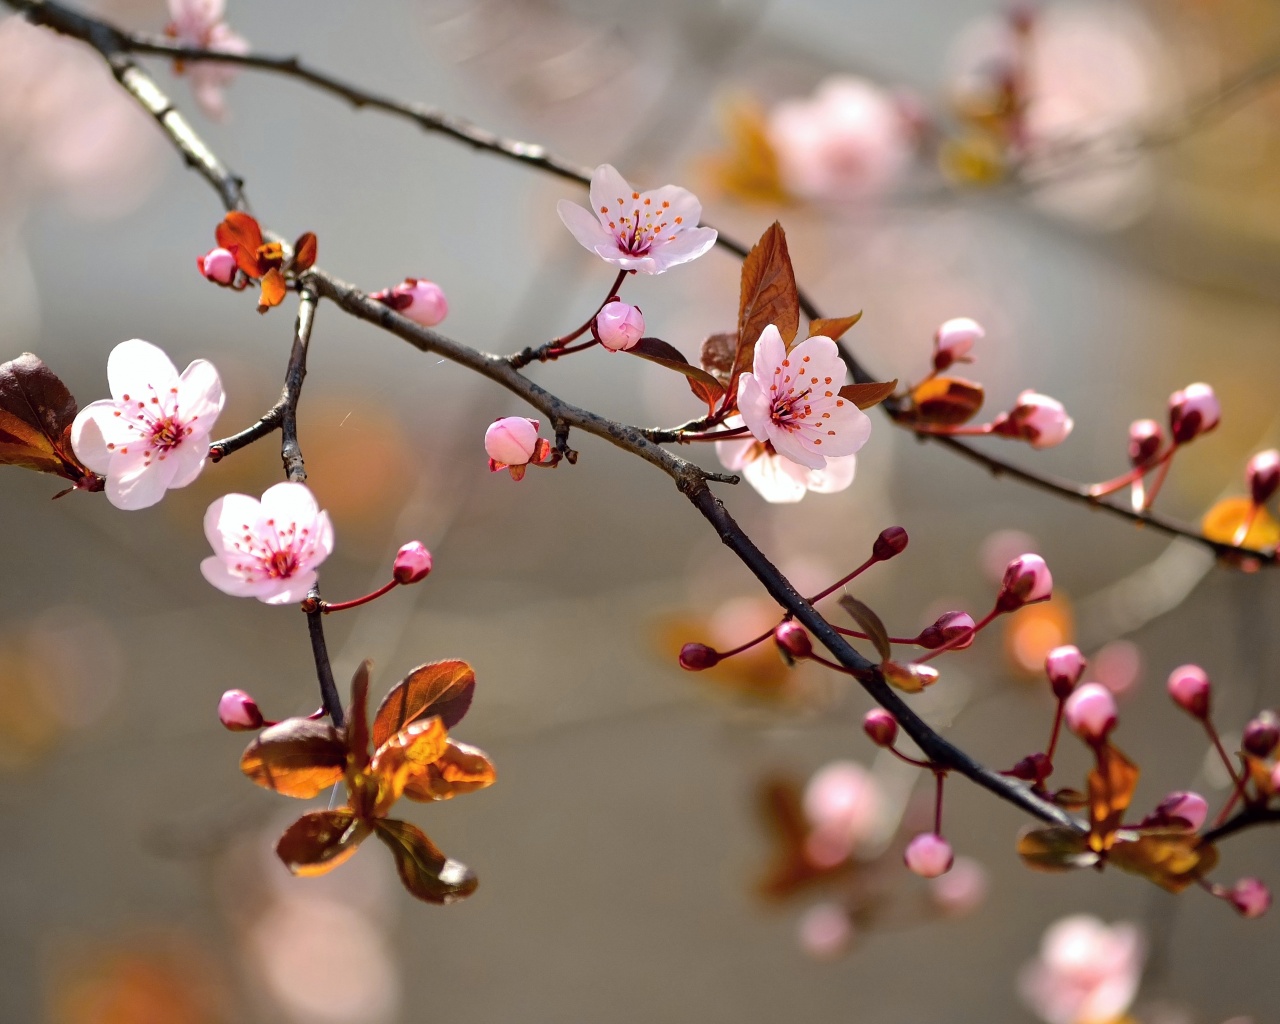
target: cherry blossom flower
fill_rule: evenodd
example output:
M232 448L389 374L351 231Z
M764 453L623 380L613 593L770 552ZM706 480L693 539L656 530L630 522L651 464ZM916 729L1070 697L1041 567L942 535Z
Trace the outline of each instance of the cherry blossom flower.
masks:
M770 443L776 453L808 469L821 470L828 467L828 460L853 455L868 441L871 428L870 418L853 402L838 396L847 372L834 340L818 335L800 342L789 353L776 326L770 325L763 330L754 350L753 371L740 375L737 399L741 416L756 440Z
M819 493L837 493L852 485L856 470L856 455L826 459L826 466L820 469L810 469L778 454L769 441L737 437L715 443L717 455L728 470L740 473L769 503L792 503L800 501L810 490ZM724 426L731 428L744 425L742 417L730 416Z
M179 375L166 353L151 343L135 338L117 345L108 357L107 373L112 399L93 402L80 411L72 424L72 447L85 466L107 477L106 494L113 505L123 509L141 509L158 503L167 489L187 486L198 476L207 458L210 433L225 401L217 370L206 360L195 360Z
M563 199L556 206L560 218L580 244L621 269L656 274L701 256L713 246L718 235L714 229L697 226L701 216L701 204L694 195L681 187L670 185L651 191L636 192L612 165L602 163L593 173L589 190L590 210Z
M879 832L884 811L885 797L875 777L860 764L850 761L835 761L821 769L811 777L804 791L803 806L812 829L806 840L806 854L816 865L835 866L853 854L858 847L873 840Z
M215 554L201 561L201 572L209 583L231 596L254 597L267 604L286 604L300 602L317 580L316 568L333 552L334 540L329 514L320 510L310 490L304 484L288 482L268 487L260 501L244 494L229 494L211 504L204 517L204 530Z
M1101 1024L1113 1021L1121 1016L1137 994L1145 956L1145 945L1137 927L1128 923L1118 923L1109 927L1097 918L1087 915L1075 915L1061 919L1047 930L1042 939L1039 958L1026 966L1020 975L1019 990L1026 1004L1048 1024Z
M164 31L180 45L234 54L247 54L250 48L247 41L230 29L223 20L226 0L169 0L170 22ZM235 77L236 69L230 65L212 62L195 62L188 67L179 61L175 63L175 73L189 72L193 94L203 111L211 118L220 119L225 116L225 102L221 91Z

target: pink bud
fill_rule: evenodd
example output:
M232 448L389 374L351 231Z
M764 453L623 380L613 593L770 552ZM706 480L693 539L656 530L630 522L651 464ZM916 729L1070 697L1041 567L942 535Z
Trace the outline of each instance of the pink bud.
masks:
M1176 791L1167 795L1157 806L1154 812L1142 822L1142 826L1160 826L1174 824L1188 827L1193 831L1198 831L1205 822L1208 812L1207 801L1200 795L1191 791Z
M1193 664L1187 664L1174 669L1169 676L1167 685L1169 694L1176 703L1194 717L1203 720L1208 717L1210 709L1211 686L1209 678L1202 668Z
M1254 504L1261 505L1268 501L1280 487L1280 450L1272 449L1258 453L1251 457L1246 467L1246 479L1251 492L1251 497Z
M1194 383L1170 396L1169 405L1170 428L1175 443L1184 444L1216 427L1220 420L1221 408L1212 388L1205 383Z
M956 362L973 362L968 356L977 341L985 337L985 330L975 320L968 318L954 318L943 323L935 334L935 345L933 364L936 371L943 371Z
M1271 894L1266 885L1259 878L1247 877L1237 881L1229 894L1230 902L1241 915L1247 918L1257 918L1266 913L1271 904Z
M1247 753L1259 758L1269 758L1280 742L1280 727L1278 727L1276 716L1271 711L1264 711L1248 723L1243 731L1242 746Z
M971 646L976 638L975 628L976 624L971 615L962 611L949 611L940 616L935 623L925 628L916 639L917 643L929 650L935 650L963 636L947 648L951 650L962 650Z
M794 659L803 659L809 657L812 653L812 644L809 636L801 625L791 620L787 620L777 626L774 632L774 639L780 649L787 655Z
M487 429L485 435L485 448L491 460L491 469L500 469L510 466L519 466L527 464L537 451L539 421L521 417L504 417L493 422Z
M447 317L448 305L443 290L433 282L424 279L406 278L403 283L371 294L371 298L393 309L422 326L435 327Z
M615 300L606 304L597 315L594 324L594 334L603 346L611 351L625 351L634 347L644 335L645 323L640 309L619 300Z
M1092 744L1103 741L1117 722L1117 708L1113 694L1100 684L1091 682L1078 687L1064 703L1064 716L1067 726L1080 738Z
M901 553L908 545L909 538L906 530L900 526L893 526L881 531L873 547L873 557L878 561L886 561Z
M905 849L904 861L909 870L923 878L934 878L944 874L951 869L954 859L953 851L948 841L933 833L921 833L912 839Z
M1074 425L1061 403L1050 397L1028 390L1019 395L1015 407L1009 412L996 417L992 424L993 432L1000 435L1025 440L1037 449L1051 447L1061 443L1070 433Z
M1060 700L1069 696L1085 670L1087 662L1075 645L1063 645L1050 651L1045 660L1045 670L1052 687L1054 695Z
M987 874L981 864L975 860L964 856L954 859L953 869L930 882L930 896L937 907L946 914L959 916L972 912L984 901L988 888Z
M236 278L237 265L234 255L226 249L218 247L197 258L197 265L200 272L209 280L221 286L230 286Z
M898 731L898 723L891 713L881 708L876 708L867 712L863 720L863 729L872 742L881 747L891 747L896 739Z
M419 541L412 541L401 547L395 558L393 568L393 576L399 584L412 584L424 579L432 570L432 557L428 549Z
M1052 595L1053 580L1044 559L1035 554L1028 553L1011 560L1006 569L997 600L997 610L1007 613L1027 604L1048 600Z
M1131 464L1136 467L1146 465L1156 456L1164 441L1163 429L1159 423L1152 419L1140 419L1132 423L1129 429L1128 456Z
M715 666L721 659L720 653L713 648L699 643L687 643L682 647L679 657L680 666L689 671L701 671Z
M225 692L221 697L218 704L218 713L221 724L230 731L246 731L258 729L264 724L264 719L257 704L249 694L239 689L233 689Z

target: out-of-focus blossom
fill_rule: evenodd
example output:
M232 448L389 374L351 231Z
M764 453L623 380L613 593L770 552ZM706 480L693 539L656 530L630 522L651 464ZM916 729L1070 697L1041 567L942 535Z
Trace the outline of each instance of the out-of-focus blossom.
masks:
M254 597L267 604L286 604L300 602L317 580L317 567L332 553L334 545L333 529L328 514L320 510L306 485L287 481L267 488L260 501L244 494L229 494L211 504L204 517L205 534L215 553L201 562L201 571L208 583L233 596Z
M638 308L619 300L615 300L606 304L596 316L594 332L603 347L611 351L625 351L634 347L644 335L645 323L642 313Z
M819 469L808 468L778 454L771 443L758 441L753 436L715 442L717 455L728 470L739 472L769 503L792 503L800 501L810 490L819 493L836 493L847 489L853 482L856 472L856 455L827 458L825 466ZM745 425L741 417L733 416L726 419L725 426L730 428Z
M1131 423L1129 430L1128 455L1131 465L1142 466L1152 461L1162 447L1164 440L1163 429L1157 421L1148 418L1137 420Z
M1055 696L1062 700L1069 695L1081 677L1087 665L1086 660L1075 645L1062 645L1050 651L1045 660L1045 670L1053 689Z
M954 860L951 870L931 880L929 884L930 897L940 910L955 917L973 912L985 900L989 886L986 871L978 861L967 857L959 857Z
M1166 796L1155 809L1142 823L1145 826L1158 826L1177 825L1198 831L1205 822L1208 812L1208 802L1198 793L1188 791L1175 791Z
M1008 436L1017 437L1027 441L1034 448L1041 449L1055 446L1065 440L1070 434L1074 424L1061 403L1050 397L1025 389L1018 397L1015 406L1009 413L1001 415L996 421L996 432Z
M1249 459L1246 468L1246 480L1250 489L1252 502L1261 505L1268 501L1280 487L1280 450L1270 449L1256 454Z
M407 278L402 283L392 288L371 293L370 298L386 305L422 326L435 327L447 317L448 305L444 291L435 283L425 279Z
M218 247L201 256L197 257L197 266L201 274L214 283L224 286L229 286L235 281L237 270L236 258L229 250Z
M165 33L181 46L241 55L249 53L249 44L224 23L225 0L169 0L170 20ZM223 90L235 76L237 70L232 65L215 62L200 61L186 65L182 62L175 62L175 73L189 72L193 94L204 112L211 118L222 119L226 114Z
M954 863L954 855L950 844L943 838L935 833L930 832L917 835L908 844L904 853L904 863L913 873L928 879L934 879L947 873Z
M1171 432L1175 443L1184 444L1202 434L1210 432L1219 424L1221 416L1221 406L1211 386L1199 381L1171 394L1169 401L1169 413Z
M899 727L897 721L890 712L882 708L876 708L867 712L863 720L863 730L876 746L889 747L893 745L897 737Z
M1230 891L1229 900L1237 911L1246 918L1256 918L1265 914L1270 907L1272 900L1270 890L1259 878L1247 877L1237 881Z
M1091 682L1082 685L1067 698L1064 707L1064 718L1071 731L1087 742L1096 743L1102 741L1115 726L1117 719L1116 703L1111 693L1099 683Z
M1090 915L1075 915L1058 920L1043 935L1038 959L1025 966L1019 977L1019 990L1026 1004L1048 1024L1111 1024L1128 1008L1138 991L1145 958L1145 944L1137 926L1123 922L1110 926Z
M944 322L935 333L935 345L933 359L934 369L939 372L944 371L956 362L971 362L970 353L977 341L985 337L985 329L972 318L954 318Z
M714 229L698 226L702 209L699 200L684 188L670 185L646 192L635 191L612 165L602 163L593 173L589 191L590 210L566 200L558 202L557 210L561 219L579 243L608 262L622 269L654 275L699 257L713 246L718 235Z
M1025 553L1012 560L1007 566L1001 585L997 605L1002 612L1012 611L1025 605L1047 600L1052 596L1053 581L1052 576L1043 558L1036 554Z
M1110 641L1093 654L1093 666L1092 677L1119 698L1129 694L1138 683L1143 669L1143 659L1141 649L1132 641L1122 639Z
M1199 665L1187 664L1175 668L1168 677L1167 688L1173 701L1194 717L1204 720L1209 714L1211 695L1211 682L1205 671Z
M167 489L188 486L199 474L207 459L210 433L225 401L217 370L206 360L194 360L180 376L166 354L156 346L138 338L118 344L108 357L107 372L112 399L92 402L78 413L72 425L72 446L84 465L107 477L106 494L111 503L122 509L141 509L158 503Z
M813 905L804 912L800 920L798 930L800 945L805 953L817 960L823 961L835 959L847 951L853 941L854 929L847 910L835 903L826 902Z
M834 76L822 82L811 98L781 102L769 114L766 133L775 155L781 182L787 192L800 199L832 201L860 200L888 189L909 165L912 153L912 127L892 96L866 80L848 76Z
M823 866L834 866L852 855L858 847L873 838L878 831L884 806L884 796L875 778L860 764L850 761L836 761L828 765L813 775L806 786L803 798L804 810L812 829L806 843L806 852L814 863Z

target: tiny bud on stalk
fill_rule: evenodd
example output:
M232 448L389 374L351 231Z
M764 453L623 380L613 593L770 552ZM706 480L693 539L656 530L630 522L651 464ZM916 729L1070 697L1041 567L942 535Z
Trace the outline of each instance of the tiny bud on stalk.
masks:
M1209 678L1202 668L1192 663L1175 668L1168 678L1167 688L1170 696L1177 704L1194 717L1203 720L1207 719L1210 711L1211 684Z
M939 372L944 371L956 362L973 362L968 356L977 341L985 337L985 329L972 318L954 318L943 323L935 334L935 349L933 359L934 370Z
M1142 419L1133 422L1129 427L1128 457L1132 466L1136 467L1145 465L1153 460L1164 443L1163 429L1159 423L1152 419Z
M447 318L448 304L443 290L433 282L424 279L406 278L404 282L392 288L372 293L371 298L393 309L421 326L434 327Z
M1072 431L1074 423L1062 404L1051 397L1028 390L1019 395L1015 407L1006 414L1002 414L993 421L993 433L1025 440L1034 448L1040 449L1055 446L1065 440Z
M870 710L863 718L863 730L875 745L882 747L891 747L896 740L899 727L897 721L889 711L880 708Z
M778 625L774 632L774 639L780 649L792 658L799 660L807 658L812 654L812 644L809 636L803 627L794 621L788 620Z
M1187 826L1193 831L1198 831L1205 822L1208 812L1207 801L1199 794L1189 791L1175 791L1166 796L1142 824L1149 826L1164 826L1172 824Z
M1114 696L1099 683L1090 682L1081 686L1067 698L1064 707L1064 718L1069 728L1084 741L1094 745L1103 741L1114 727L1117 720L1117 709Z
M909 538L906 530L899 526L893 526L882 531L877 538L873 547L873 557L878 561L886 561L901 553L908 545Z
M210 281L224 287L231 285L236 277L237 265L234 255L227 249L218 247L197 258L197 265L200 272Z
M423 579L432 571L433 563L431 553L420 541L412 541L401 547L397 553L393 566L393 576L399 584L413 584Z
M602 346L611 351L625 351L634 347L644 335L645 321L639 308L618 300L606 303L593 322L593 333Z
M1000 612L1011 612L1025 605L1049 599L1052 595L1052 577L1043 558L1037 555L1028 553L1020 556L1009 563L1003 578L996 606Z
M1246 468L1246 477L1254 505L1261 505L1268 501L1280 488L1280 450L1272 449L1255 454L1249 461Z
M1274 714L1269 711L1264 711L1246 725L1243 733L1242 746L1247 753L1259 758L1269 758L1280 742L1280 727Z
M971 646L976 638L976 623L968 613L961 611L949 611L940 616L935 623L925 628L916 639L917 644L933 651L950 643L949 650L962 650ZM957 637L965 637L952 644Z
M911 840L904 853L904 863L914 873L925 878L935 878L949 871L954 861L954 854L949 842L934 833L921 833Z
M257 704L249 694L239 689L233 689L225 692L221 697L218 704L218 713L221 724L227 729L233 731L246 731L258 729L264 725L264 719Z
M1257 918L1266 913L1271 904L1271 893L1262 881L1253 877L1246 877L1237 881L1229 894L1229 900L1238 912L1246 918Z
M1221 409L1213 390L1208 384L1195 383L1182 390L1174 392L1169 398L1169 418L1171 433L1176 444L1185 444L1198 436L1214 429L1220 421Z
M714 649L706 645L698 643L687 643L682 647L679 657L680 666L689 671L701 671L715 666L721 659L720 653Z
M1046 657L1045 670L1055 695L1060 701L1069 696L1082 676L1088 663L1076 646L1072 645L1065 645L1052 649Z

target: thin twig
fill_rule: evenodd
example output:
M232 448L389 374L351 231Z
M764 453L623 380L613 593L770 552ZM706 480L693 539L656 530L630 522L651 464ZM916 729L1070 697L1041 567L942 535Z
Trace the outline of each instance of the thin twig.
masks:
M1244 810L1223 824L1209 830L1203 835L1202 840L1205 844L1212 844L1251 827L1264 824L1280 824L1280 808L1272 807L1251 807Z
M306 372L307 357L318 297L313 283L305 278L300 287L300 298L295 327L295 334L290 356L282 398L283 406L281 418L281 458L287 479L293 482L304 483L307 477L297 433L297 409Z

